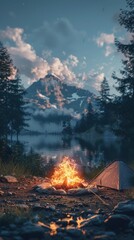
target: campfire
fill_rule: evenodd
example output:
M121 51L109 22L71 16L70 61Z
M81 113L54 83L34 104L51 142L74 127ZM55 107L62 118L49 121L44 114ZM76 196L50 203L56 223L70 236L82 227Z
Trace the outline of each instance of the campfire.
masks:
M69 195L76 195L91 194L91 192L95 192L98 190L92 186L82 178L81 174L80 167L78 169L78 164L76 164L75 160L67 156L65 156L55 167L53 171L53 173L50 178L48 178L46 177L43 182L43 183L35 187L38 192L46 194L51 194L64 195L68 194Z
M78 170L77 165L74 160L66 156L66 157L63 158L61 162L57 165L51 178L51 182L52 186L53 186L57 189L69 189L81 187L85 187L86 186L86 182L81 178L79 173Z

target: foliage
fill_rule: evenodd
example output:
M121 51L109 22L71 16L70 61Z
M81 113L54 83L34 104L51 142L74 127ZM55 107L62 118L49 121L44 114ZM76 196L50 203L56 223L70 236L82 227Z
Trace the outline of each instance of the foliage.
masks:
M113 76L114 81L115 79L116 84L116 88L119 94L119 96L115 98L115 107L114 111L116 116L117 121L116 130L117 133L127 139L130 140L134 141L134 88L134 34L133 36L134 30L134 2L131 0L127 0L127 9L125 10L121 10L119 17L119 21L120 25L125 27L125 28L131 35L131 40L127 43L123 43L117 40L115 42L118 51L122 53L124 55L124 59L122 61L123 66L123 70L120 70L121 77L118 77L114 71Z
M17 141L18 140L18 136L20 132L23 128L25 126L26 126L25 122L25 118L27 115L25 111L25 105L24 96L25 92L21 84L21 81L18 70L17 69L17 73L14 79L11 80L10 98L10 106L9 104L10 112L10 118L9 123L10 133L12 136L12 133L16 133L17 137Z
M91 181L91 180L97 176L99 173L100 175L100 173L104 168L103 164L102 166L100 166L97 168L92 169L88 174L86 170L84 173L84 175L86 179Z
M100 95L97 100L98 105L99 109L97 125L103 126L106 125L111 124L113 118L112 113L112 108L113 104L112 101L112 97L110 95L110 89L109 84L106 78L104 76L104 79L102 80L99 93L100 93Z
M39 155L35 153L31 152L29 154L25 154L24 152L23 145L19 143L18 143L14 145L13 144L12 148L6 146L2 148L4 152L3 153L1 149L0 156L0 174L4 175L27 176L33 175L36 176L43 176L45 175L45 171L42 166L42 157ZM8 155L6 155L7 158L5 158L5 152L6 149L10 150L10 154Z
M28 218L29 220L32 216L32 214L30 210L28 209L22 209L14 205L14 206L10 207L12 206L6 206L6 210L5 208L1 208L0 217L0 226L7 227L5 226L9 226L9 224L14 223L19 223L20 225L27 221Z
M6 139L6 141L9 134L12 136L13 133L16 133L18 140L18 135L23 127L25 126L25 108L24 110L25 103L23 98L24 94L24 90L22 86L21 85L21 80L19 76L19 74L17 70L14 66L9 54L7 50L2 44L0 41L0 138L2 139Z
M13 73L13 64L9 54L8 53L7 49L3 46L1 42L0 43L0 137L3 136L7 137L8 132L9 114L8 116L9 110L9 101L10 83L10 78Z
M83 113L81 118L77 123L75 127L75 132L82 133L80 132L84 132L90 129L91 129L91 128L95 123L95 118L96 120L95 113L95 112L92 106L91 102L89 102L87 108Z
M64 119L63 124L63 128L62 132L63 134L72 135L72 129L71 124L69 120L65 121Z

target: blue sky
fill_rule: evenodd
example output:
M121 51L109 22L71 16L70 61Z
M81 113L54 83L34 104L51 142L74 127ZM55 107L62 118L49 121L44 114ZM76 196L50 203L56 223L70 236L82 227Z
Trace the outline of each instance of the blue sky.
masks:
M121 8L126 9L126 0L0 0L0 38L5 45L7 46L16 66L20 69L21 76L26 87L34 81L45 76L47 73L51 72L59 76L63 81L83 87L92 91L98 90L103 77L106 76L109 81L110 86L114 85L111 76L113 71L119 71L122 56L117 51L114 45L115 37L123 41L129 39L129 35L120 26L117 19Z

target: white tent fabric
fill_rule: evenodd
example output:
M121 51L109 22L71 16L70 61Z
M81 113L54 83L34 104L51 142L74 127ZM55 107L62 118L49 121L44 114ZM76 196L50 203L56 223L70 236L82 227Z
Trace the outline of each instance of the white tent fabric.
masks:
M128 189L133 187L132 178L134 182L134 171L130 168L127 165L127 164L122 161L115 161L107 167L94 179L90 182L91 184L99 186L102 186L119 190Z

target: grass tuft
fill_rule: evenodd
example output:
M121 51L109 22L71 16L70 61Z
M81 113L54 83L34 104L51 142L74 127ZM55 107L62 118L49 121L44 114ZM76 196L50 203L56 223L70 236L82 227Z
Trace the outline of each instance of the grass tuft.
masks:
M15 147L11 149L11 153L9 157L8 155L8 158L5 158L5 154L4 153L4 158L2 154L0 154L0 175L13 175L18 177L21 176L28 176L32 175L37 176L44 176L45 172L44 168L42 166L42 157L38 154L32 152L26 155L23 149L21 149L21 146L15 146Z

